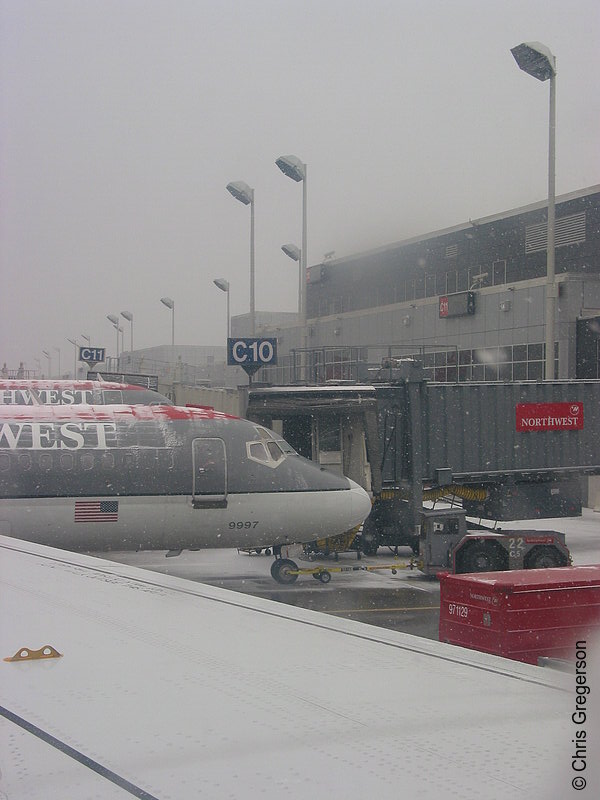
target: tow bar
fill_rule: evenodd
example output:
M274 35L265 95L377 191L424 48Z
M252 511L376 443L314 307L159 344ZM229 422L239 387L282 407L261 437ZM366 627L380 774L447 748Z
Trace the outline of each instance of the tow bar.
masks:
M307 568L299 568L295 562L289 559L276 559L271 566L271 575L278 583L286 585L294 583L300 575L309 575L323 584L329 583L333 573L372 572L383 570L391 570L392 574L396 574L399 570L406 569L412 570L422 568L423 564L422 560L411 559L407 562L393 562L392 564L372 565L359 564L347 566L315 566Z

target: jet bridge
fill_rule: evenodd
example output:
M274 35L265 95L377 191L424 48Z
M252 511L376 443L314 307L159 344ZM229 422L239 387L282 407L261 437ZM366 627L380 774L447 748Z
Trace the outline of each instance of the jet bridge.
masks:
M470 514L476 505L485 506L485 498L521 486L521 493L531 489L547 494L548 502L539 501L560 516L549 500L565 486L576 486L580 476L600 474L600 380L504 383L435 384L425 381L420 363L408 360L385 372L386 382L363 385L291 386L253 389L249 394L248 417L279 430L298 451L327 467L344 473L371 491L376 500L364 530L376 529L378 543L417 545L424 497L460 496ZM525 502L513 519L543 516ZM571 515L579 510L575 502Z

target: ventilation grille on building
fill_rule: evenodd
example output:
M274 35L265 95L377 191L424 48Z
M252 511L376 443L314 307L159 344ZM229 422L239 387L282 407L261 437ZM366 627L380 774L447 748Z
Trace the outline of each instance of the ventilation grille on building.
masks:
M558 247L585 242L586 212L580 212L580 213L561 218L556 220L555 233L555 246ZM527 254L546 250L547 238L547 222L543 222L535 225L527 226L526 230L525 247L525 251Z
M448 258L456 258L458 254L458 244L453 244L455 245L450 245L446 247L445 253L445 257Z

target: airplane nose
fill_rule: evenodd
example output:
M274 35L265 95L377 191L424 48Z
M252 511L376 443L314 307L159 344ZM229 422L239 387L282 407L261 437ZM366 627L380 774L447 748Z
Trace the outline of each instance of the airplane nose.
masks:
M350 524L350 528L354 527L362 523L370 513L372 506L371 500L367 492L359 485L350 479L348 479L351 489L350 496L351 494L350 513L351 519Z

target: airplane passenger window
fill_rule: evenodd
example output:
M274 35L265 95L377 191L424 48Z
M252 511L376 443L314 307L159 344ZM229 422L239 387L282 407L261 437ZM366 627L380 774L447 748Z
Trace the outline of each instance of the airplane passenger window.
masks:
M62 453L60 456L59 464L62 471L68 471L73 470L74 458L72 453Z
M123 395L122 391L118 390L102 390L104 404L123 404Z
M110 452L105 452L102 456L102 467L105 469L113 469L115 466L115 461L114 454Z
M48 453L41 453L39 459L39 466L40 470L46 471L50 471L52 468L52 456Z
M174 453L172 449L167 450L161 450L157 451L157 467L161 472L165 470L172 470L174 467Z
M85 471L88 471L92 469L94 464L94 459L92 453L81 453L80 458L80 468Z
M0 472L4 472L10 470L10 460L8 455L3 453L4 454L0 454Z

